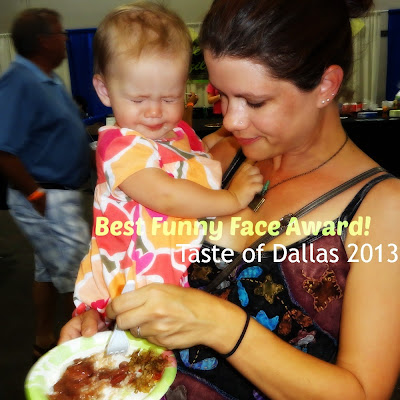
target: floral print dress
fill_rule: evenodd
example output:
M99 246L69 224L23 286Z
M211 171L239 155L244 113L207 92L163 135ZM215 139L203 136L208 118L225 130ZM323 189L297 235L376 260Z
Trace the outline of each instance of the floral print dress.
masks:
M188 179L211 189L219 189L221 182L221 165L204 152L202 142L185 122L181 121L174 130L175 136L171 139L154 141L146 138L138 132L114 126L105 126L100 129L96 158L98 178L94 196L92 237L89 252L82 261L76 282L74 298L78 314L92 307L104 315L105 308L109 300L119 295L128 280L134 282L136 288L152 282L158 282L187 286L188 248L183 245L198 249L201 245L203 237L202 225L195 219L177 218L161 214L142 205L127 196L119 187L122 182L136 172L144 168L160 168L176 179Z

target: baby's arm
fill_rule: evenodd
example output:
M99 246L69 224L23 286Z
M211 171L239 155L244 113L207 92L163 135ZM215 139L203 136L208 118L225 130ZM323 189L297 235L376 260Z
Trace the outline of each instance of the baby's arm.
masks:
M147 168L134 173L119 185L120 189L131 198L144 206L160 213L177 217L190 218L198 218L212 216L218 216L234 214L248 205L256 193L260 192L262 188L262 177L257 167L244 163L236 174L227 190L216 190L210 189L186 179L174 179L161 169L155 168Z

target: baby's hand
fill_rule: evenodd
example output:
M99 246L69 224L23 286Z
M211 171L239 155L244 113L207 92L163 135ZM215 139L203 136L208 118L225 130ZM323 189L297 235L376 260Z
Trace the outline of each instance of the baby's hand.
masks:
M61 330L58 345L66 341L82 336L87 337L92 337L95 333L106 330L107 328L104 322L100 317L99 313L95 310L92 309L74 317L65 324Z
M258 193L262 190L263 186L263 177L260 172L258 168L246 162L245 162L236 173L228 189L228 191L236 197L240 206L240 210L246 208L253 199L256 193Z

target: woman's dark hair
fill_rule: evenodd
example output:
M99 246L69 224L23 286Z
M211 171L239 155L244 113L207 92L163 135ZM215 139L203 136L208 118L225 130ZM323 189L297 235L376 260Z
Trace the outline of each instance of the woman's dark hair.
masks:
M203 22L200 34L200 44L203 49L207 49L216 57L225 56L250 59L265 66L274 77L290 81L299 88L306 91L314 89L319 83L323 73L329 65L338 65L343 68L345 82L351 73L353 56L352 37L350 18L365 15L372 5L373 0L235 0L214 0L212 5Z
M55 22L60 20L60 16L59 13L53 10L45 8L32 8L23 11L17 16L13 23L11 30L11 34L14 45L18 54L28 58L38 53L40 44L39 39L40 34L47 34L52 33L52 27Z

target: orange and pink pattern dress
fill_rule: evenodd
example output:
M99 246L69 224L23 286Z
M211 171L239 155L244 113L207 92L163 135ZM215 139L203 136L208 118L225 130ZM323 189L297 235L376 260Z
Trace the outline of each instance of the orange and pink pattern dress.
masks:
M171 139L154 141L143 136L138 132L114 126L105 126L100 129L96 158L98 178L94 196L92 237L89 252L81 263L75 287L74 300L77 307L76 315L90 308L95 309L103 316L109 300L119 295L128 280L134 282L136 288L140 287L152 282L166 283L187 286L187 268L190 263L187 257L192 252L181 245L190 245L190 249L199 249L203 239L203 231L195 219L186 219L167 216L145 207L127 196L119 187L122 182L136 172L144 168L160 168L176 179L188 179L211 189L219 189L221 182L221 171L220 164L205 153L202 143L189 125L182 121L174 129L175 137Z

